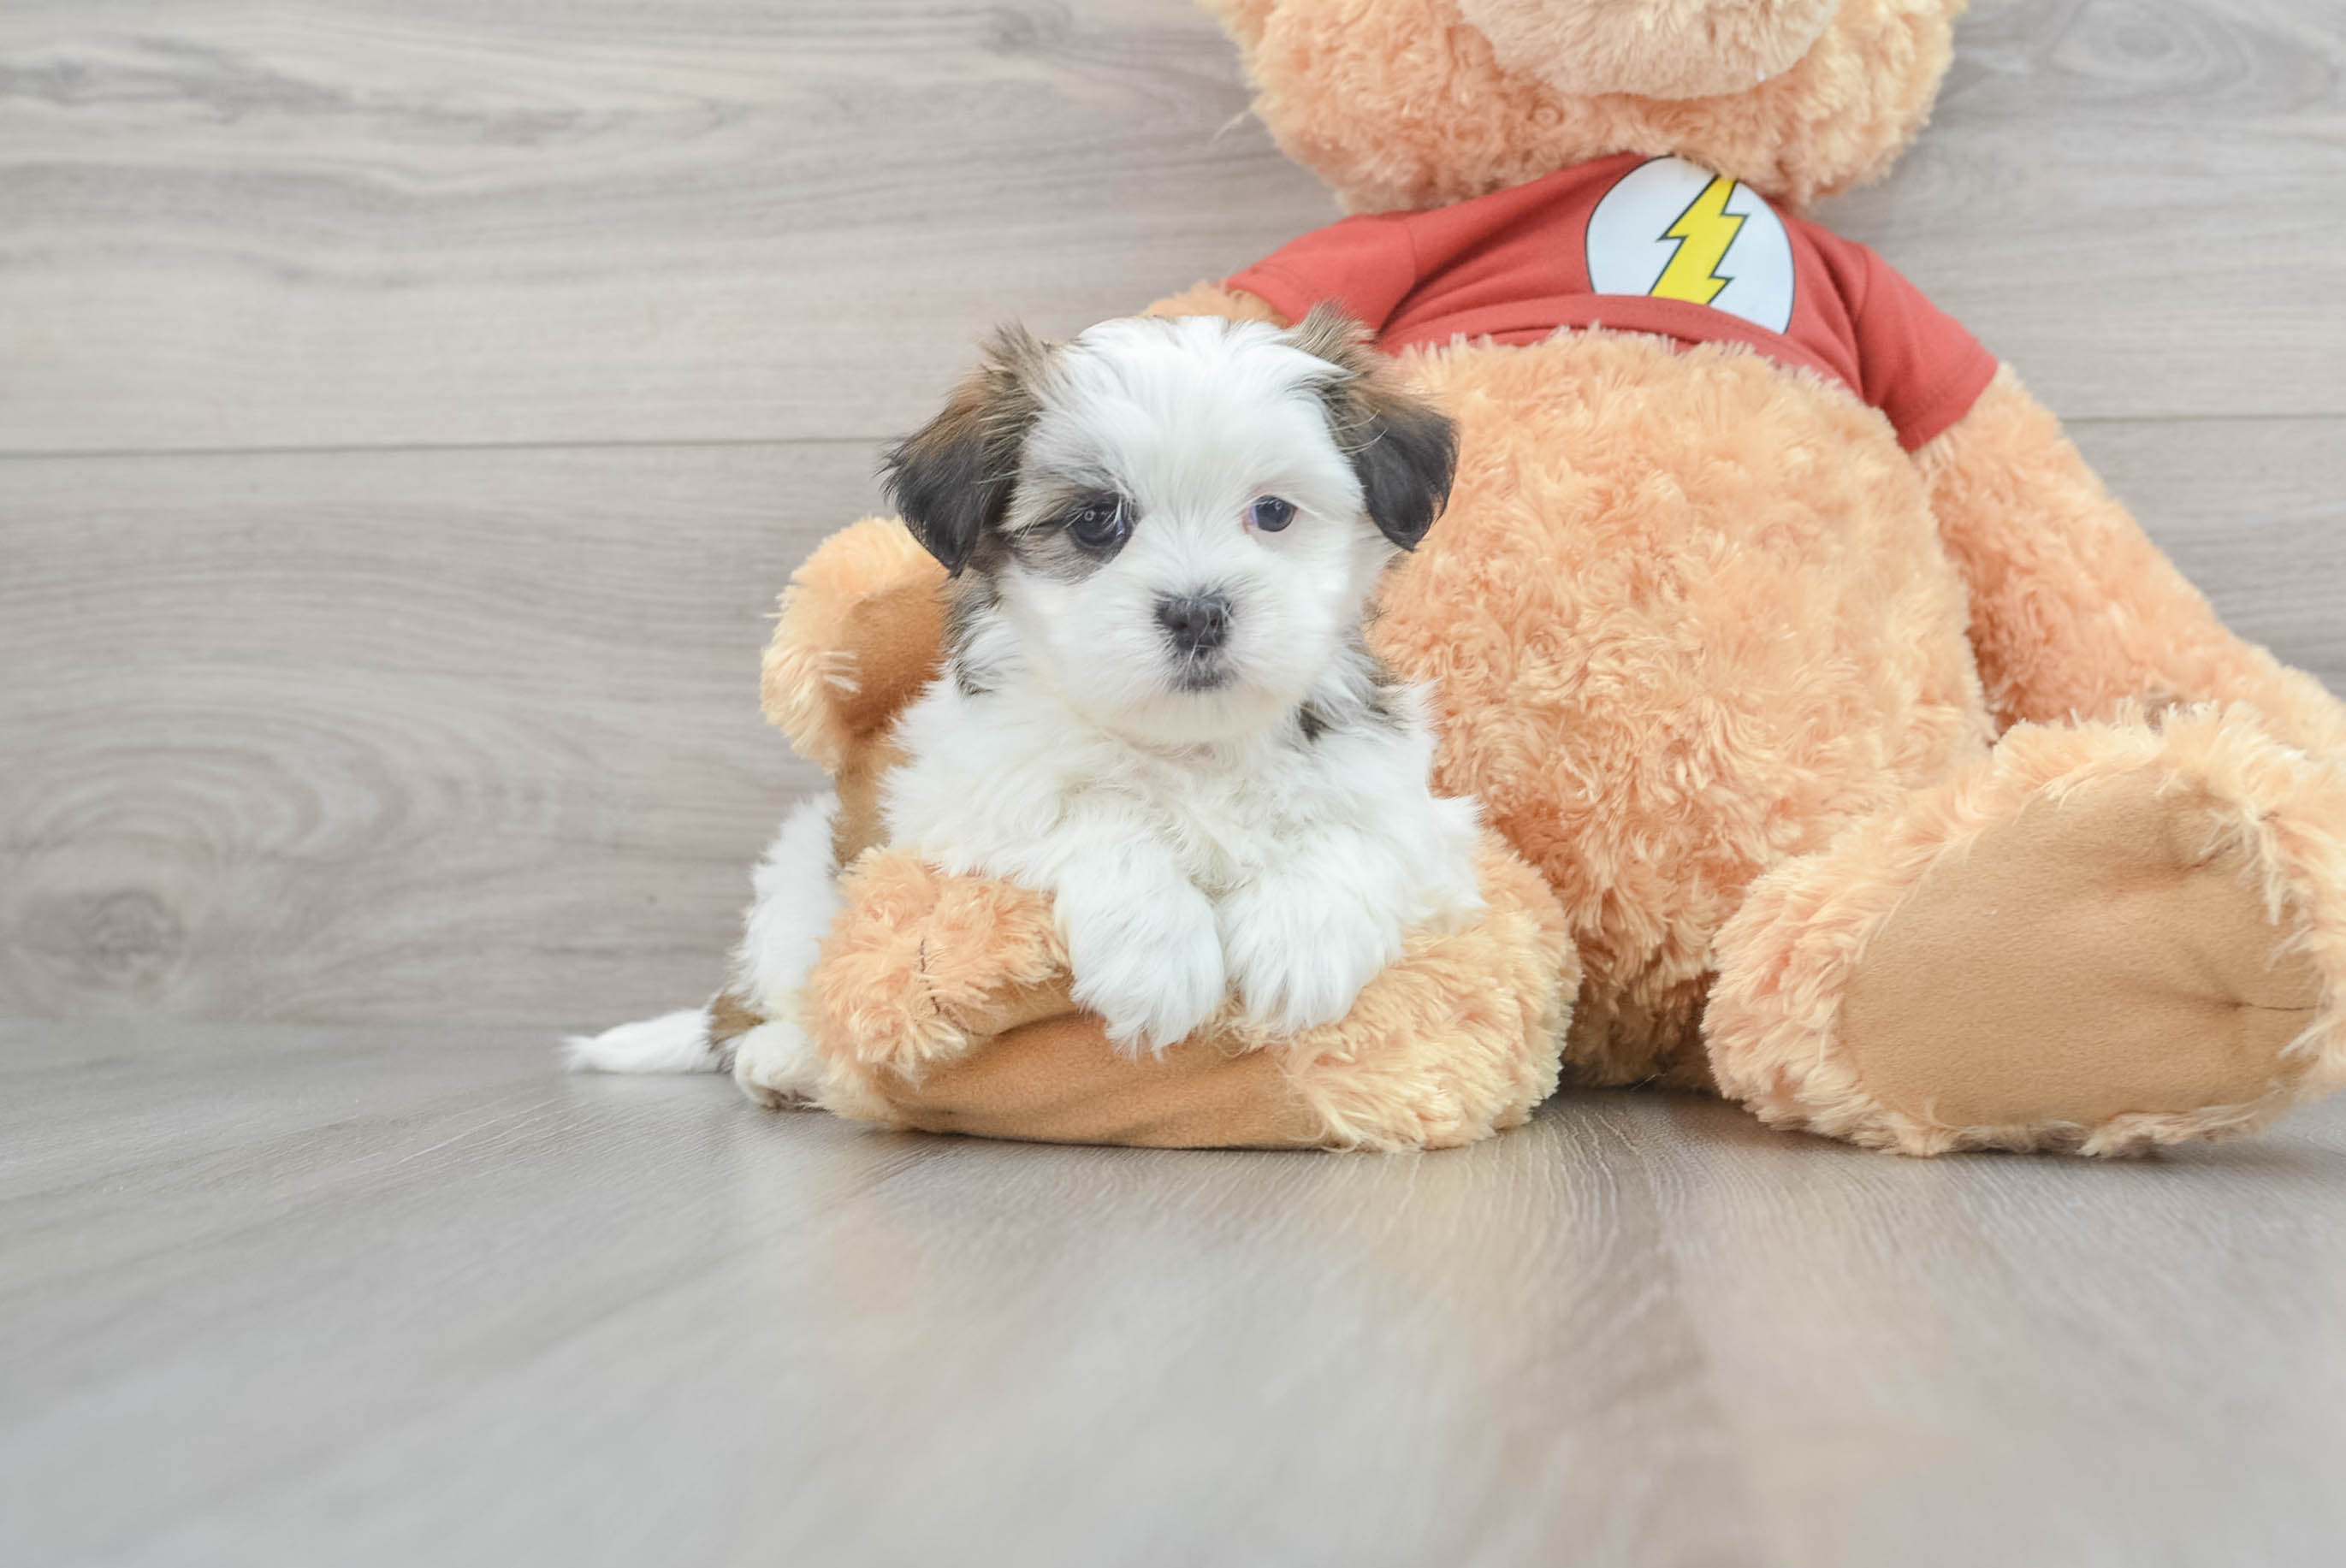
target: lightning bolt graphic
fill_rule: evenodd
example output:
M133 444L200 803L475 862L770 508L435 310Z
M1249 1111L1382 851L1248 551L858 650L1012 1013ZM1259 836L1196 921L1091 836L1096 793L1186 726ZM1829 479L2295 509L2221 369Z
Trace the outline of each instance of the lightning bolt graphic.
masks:
M1731 247L1747 219L1724 212L1725 204L1735 188L1734 180L1715 176L1663 235L1680 243L1651 290L1650 296L1683 300L1707 306L1732 280L1715 272Z

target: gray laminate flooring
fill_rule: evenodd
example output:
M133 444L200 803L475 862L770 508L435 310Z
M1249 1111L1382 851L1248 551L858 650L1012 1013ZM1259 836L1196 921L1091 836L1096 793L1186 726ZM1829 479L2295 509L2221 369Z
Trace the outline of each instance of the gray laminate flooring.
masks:
M1455 1154L1389 1157L1085 1150L872 1134L818 1116L755 1112L719 1079L557 1078L534 1031L77 1026L0 1031L0 1556L28 1563L2335 1563L2346 1525L2346 1103L2303 1115L2265 1140L2120 1166L1990 1156L1915 1163L1767 1133L1718 1103L1654 1095L1566 1096L1519 1133Z
M754 674L773 592L814 539L872 506L879 446L924 417L979 331L1002 317L1062 331L1249 261L1331 212L1250 120L1229 46L1186 0L11 0L0 8L0 1562L14 1563L2331 1563L2346 1561L2346 1106L2304 1114L2265 1140L2118 1166L1989 1157L1910 1163L1767 1134L1725 1106L1655 1095L1567 1097L1519 1134L1453 1156L1392 1159L1063 1150L891 1136L749 1110L721 1082L562 1079L547 1039L702 995L732 931L751 858L810 773L756 718ZM1982 0L1933 125L1890 179L1821 214L1882 252L2012 361L2234 625L2339 686L2346 667L2346 11L2327 0Z

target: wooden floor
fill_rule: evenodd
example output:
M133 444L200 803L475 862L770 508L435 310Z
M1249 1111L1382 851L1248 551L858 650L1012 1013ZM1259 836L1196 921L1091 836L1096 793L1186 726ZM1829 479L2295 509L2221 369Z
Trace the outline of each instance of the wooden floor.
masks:
M1080 1150L874 1135L817 1116L753 1113L717 1079L561 1079L529 1030L39 1025L0 1031L0 1558L14 1563L982 1563L2336 1564L2346 1527L2346 1102L2320 1108L2262 1142L2121 1166L1983 1157L1920 1164L1767 1133L1720 1104L1651 1095L1566 1097L1521 1132L1454 1155L1385 1158Z
M1326 196L1250 122L1229 48L1186 0L11 0L0 8L0 1563L2338 1563L2346 1544L2346 1106L2306 1114L2263 1141L2119 1166L1988 1157L1909 1163L1766 1134L1719 1105L1628 1095L1562 1100L1525 1131L1455 1156L1392 1159L1076 1151L897 1137L750 1111L717 1081L569 1081L550 1070L549 1034L688 1002L711 983L757 850L810 774L756 718L754 673L773 591L813 539L872 506L878 447L925 416L980 330L1007 316L1061 331L1241 264L1330 216ZM2237 626L2346 687L2346 14L2329 0L1979 0L1934 124L1889 181L1821 213L1876 247L2010 360Z

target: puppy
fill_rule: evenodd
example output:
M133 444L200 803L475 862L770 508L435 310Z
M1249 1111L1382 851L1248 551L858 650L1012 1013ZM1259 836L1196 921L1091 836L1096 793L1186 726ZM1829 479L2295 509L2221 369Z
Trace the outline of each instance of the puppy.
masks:
M1056 347L1007 330L933 422L888 454L887 485L909 528L951 574L944 670L899 719L894 738L907 758L884 789L885 839L947 871L995 876L1051 895L1071 962L1074 994L1125 1051L1158 1050L1196 1032L1231 1000L1262 1031L1290 1034L1339 1019L1414 928L1455 926L1479 911L1474 804L1432 793L1433 738L1423 690L1396 681L1362 637L1381 575L1434 524L1452 486L1456 438L1445 417L1399 390L1353 324L1323 308L1293 330L1209 318L1112 320ZM796 812L766 856L729 989L715 1004L571 1043L575 1065L611 1070L722 1069L768 1104L811 1098L821 1068L796 1022L798 993L837 907L828 799Z

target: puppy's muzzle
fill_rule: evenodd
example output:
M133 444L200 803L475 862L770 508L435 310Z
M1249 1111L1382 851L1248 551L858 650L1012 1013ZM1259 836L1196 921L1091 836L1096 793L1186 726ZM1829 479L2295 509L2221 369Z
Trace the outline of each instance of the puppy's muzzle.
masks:
M1157 618L1165 629L1176 652L1184 656L1208 655L1219 650L1228 642L1230 619L1229 603L1226 596L1217 593L1162 597L1157 603Z

